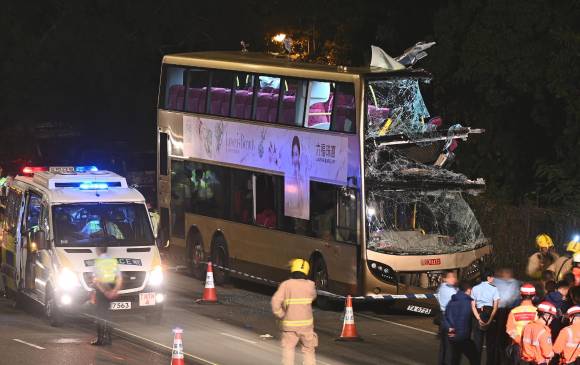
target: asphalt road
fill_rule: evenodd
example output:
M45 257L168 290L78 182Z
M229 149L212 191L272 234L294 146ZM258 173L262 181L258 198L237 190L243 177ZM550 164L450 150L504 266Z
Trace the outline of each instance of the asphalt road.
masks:
M21 308L14 308L14 302L5 298L0 298L0 364L23 365L35 364L58 365L92 365L129 364L142 365L146 364L159 365L166 365L170 363L170 355L152 350L117 337L112 346L98 347L88 344L94 336L94 328L88 320L80 318L68 321L66 326L59 328L52 327L41 317L39 309L33 303L25 302Z
M64 327L55 329L49 326L36 309L25 308L13 309L10 301L0 298L0 355L0 364L169 364L169 351L172 345L172 329L180 326L183 330L184 351L189 364L222 364L247 365L280 363L279 331L270 311L271 288L245 283L217 288L220 305L200 305L194 301L202 296L203 283L183 274L168 272L166 276L167 300L161 325L147 323L143 317L123 311L113 312L113 318L117 335L112 347L95 348L88 343L95 333L90 321L82 317L70 319ZM336 342L342 326L343 312L341 307L330 311L315 310L315 324L320 343L317 354L318 363L322 365L335 364L436 364L438 343L432 318L397 311L385 306L355 305L355 319L358 331L365 341L358 342ZM298 353L297 363L302 362ZM403 309L407 304L401 303Z

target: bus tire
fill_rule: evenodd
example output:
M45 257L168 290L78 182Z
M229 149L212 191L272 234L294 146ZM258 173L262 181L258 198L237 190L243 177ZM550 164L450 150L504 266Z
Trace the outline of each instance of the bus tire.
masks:
M212 246L211 258L212 264L218 266L213 268L214 282L218 285L224 285L229 283L229 272L219 267L229 268L229 259L227 247L227 244L223 236L219 235L214 238L214 243Z
M316 289L321 290L328 291L328 274L327 267L323 258L321 257L315 257L313 262L312 269L311 278L315 283ZM330 297L326 296L322 296L318 295L316 301L316 306L323 310L327 310L332 309L332 305L333 303Z
M56 300L53 289L49 285L47 288L45 302L45 313L50 325L53 327L59 327L63 325L64 321L64 317L61 311L57 305Z
M196 231L189 234L188 239L188 263L190 275L195 278L203 281L206 267L203 263L204 257L203 247L200 234Z

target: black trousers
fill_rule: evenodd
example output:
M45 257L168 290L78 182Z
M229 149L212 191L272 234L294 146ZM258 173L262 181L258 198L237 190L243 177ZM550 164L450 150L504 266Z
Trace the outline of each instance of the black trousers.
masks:
M495 349L493 354L490 353L488 349L487 354L489 360L490 355L497 365L499 365L508 363L509 360L506 354L506 350L510 345L512 341L506 331L507 320L510 310L509 308L498 308L494 321L493 325L493 329L496 337L496 344Z
M487 328L483 330L481 329L477 320L473 317L472 336L479 359L481 359L484 341L486 345L486 365L496 365L500 364L496 360L498 344L497 331L497 321L494 319ZM484 311L480 313L481 319L487 321L492 309L491 307L484 307Z
M451 365L451 346L448 335L443 327L443 317L441 320L439 327L440 346L439 350L438 363L440 365ZM444 312L440 315L444 316Z
M459 365L461 362L462 355L466 357L471 365L479 365L481 361L480 357L476 350L474 342L470 338L462 341L454 341L450 342L451 358L451 365Z
M97 327L97 340L104 344L109 344L112 342L111 337L110 314L110 301L101 291L97 289L96 292L96 305Z

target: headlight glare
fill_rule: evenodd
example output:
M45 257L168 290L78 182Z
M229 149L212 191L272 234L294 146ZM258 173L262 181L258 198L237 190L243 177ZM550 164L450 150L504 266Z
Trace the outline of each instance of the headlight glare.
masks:
M162 267L160 266L156 266L150 273L149 280L149 284L153 286L158 286L162 284L163 280L163 274Z
M60 272L58 278L58 284L61 289L70 289L80 285L77 276L74 272L67 268L63 268Z

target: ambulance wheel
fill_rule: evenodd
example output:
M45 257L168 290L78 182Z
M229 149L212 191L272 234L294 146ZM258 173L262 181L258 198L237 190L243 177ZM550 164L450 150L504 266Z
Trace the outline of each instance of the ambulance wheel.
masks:
M217 285L224 285L229 283L229 275L228 271L222 268L228 268L228 257L227 244L224 238L220 236L215 238L211 256L212 264L216 267L213 267L213 271L214 281Z
M54 327L59 327L63 325L64 319L63 315L61 311L58 307L56 303L56 299L52 288L47 287L47 292L45 302L45 313L50 325Z
M317 289L327 291L328 289L328 273L326 265L324 259L320 257L315 258L312 270L312 279L315 283ZM324 310L328 310L332 309L332 305L333 303L330 297L326 296L318 295L316 300L316 304L320 309Z

